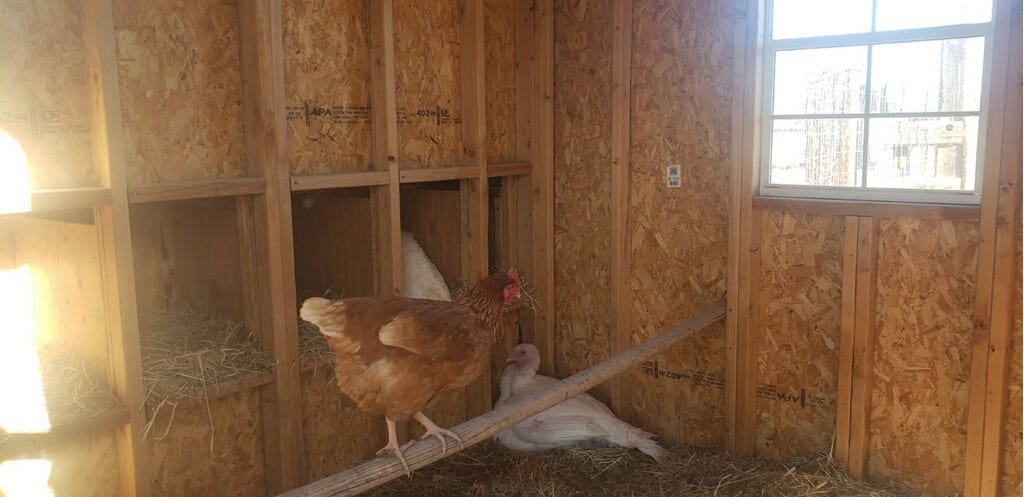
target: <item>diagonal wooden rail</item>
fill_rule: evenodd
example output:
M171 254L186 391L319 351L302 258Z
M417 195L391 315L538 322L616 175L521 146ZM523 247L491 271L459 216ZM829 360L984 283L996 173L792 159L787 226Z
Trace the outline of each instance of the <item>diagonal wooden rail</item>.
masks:
M682 341L709 325L724 319L726 312L725 301L721 300L702 312L679 323L667 331L530 396L514 400L494 410L465 422L451 429L464 440L467 447L483 441L524 419L594 387ZM379 457L325 478L284 493L278 497L335 497L356 495L404 475L404 470L396 458L389 455ZM403 452L411 469L418 469L443 458L440 444L434 437L416 443ZM463 449L456 444L449 444L448 456Z

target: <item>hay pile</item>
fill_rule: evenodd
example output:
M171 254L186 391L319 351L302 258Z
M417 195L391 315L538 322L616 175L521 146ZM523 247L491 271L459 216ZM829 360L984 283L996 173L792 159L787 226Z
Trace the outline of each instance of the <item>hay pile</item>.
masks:
M789 466L752 459L729 457L720 452L683 446L668 446L673 455L665 466L661 466L639 452L614 448L592 449L572 449L532 455L511 452L488 441L414 473L412 478L402 478L365 494L374 497L484 497L521 497L682 496L756 496L779 497L844 496L905 497L923 495L906 488L874 485L852 480L834 467L825 455Z
M173 403L182 399L195 400L204 399L209 388L220 383L247 379L271 370L273 366L273 359L261 350L254 336L242 324L223 317L207 316L187 307L168 308L153 314L141 329L141 343L145 397L147 405Z
M118 406L119 402L107 383L105 375L101 369L90 366L79 356L71 353L45 349L40 352L40 372L47 411L51 424L55 426L68 424L105 413Z

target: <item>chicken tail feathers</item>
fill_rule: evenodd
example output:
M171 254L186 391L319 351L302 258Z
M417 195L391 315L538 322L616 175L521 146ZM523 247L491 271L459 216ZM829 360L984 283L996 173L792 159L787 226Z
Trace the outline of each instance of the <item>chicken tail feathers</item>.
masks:
M329 324L333 320L328 319L326 315L332 306L332 301L323 298L315 297L305 299L299 313L302 319L316 325L323 334L331 336L339 336L341 330L333 330Z
M651 457L660 464L664 464L666 459L667 454L665 450L653 440L654 435L639 428L630 425L619 420L619 426L615 426L609 433L608 440L611 444L622 447L629 448L634 448Z

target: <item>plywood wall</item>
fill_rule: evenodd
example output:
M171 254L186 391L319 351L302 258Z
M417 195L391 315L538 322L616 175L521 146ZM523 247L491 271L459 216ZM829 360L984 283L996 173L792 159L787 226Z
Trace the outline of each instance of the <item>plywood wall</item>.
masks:
M259 390L248 390L217 399L211 399L208 406L202 401L191 403L182 402L174 412L166 406L159 412L145 445L145 458L148 462L152 479L152 495L159 496L202 495L238 496L266 496L260 397Z
M319 0L285 0L283 6L285 84L289 157L292 174L322 174L369 170L372 141L368 37L368 2L364 0L329 1Z
M1011 333L1011 346L1009 350L1009 365L1006 400L1004 409L1002 471L1001 483L1003 495L1021 495L1023 490L1022 485L1022 439L1024 435L1022 424L1022 408L1024 404L1022 397L1022 347L1024 340L1022 333L1022 315L1024 315L1024 295L1022 295L1022 265L1024 265L1024 251L1022 251L1022 228L1020 206L1018 205L1016 220L1016 265L1014 275L1015 286L1013 311L1014 315Z
M661 0L638 0L634 2L633 23L631 133L629 210L631 319L634 341L644 340L723 297L726 286L726 248L731 100L728 90L732 76L732 6L727 2L684 2ZM720 446L723 441L724 381L724 330L716 324L657 358L646 367L632 372L639 386L633 392L634 410L643 423L670 439L706 446ZM682 188L668 189L665 185L665 167L670 164L682 165Z
M582 0L575 2L556 2L555 19L554 143L555 211L554 222L555 268L555 373L564 377L598 362L609 355L611 340L610 304L611 238L611 199L610 116L612 28L611 30L611 0Z
M757 353L756 434L756 453L774 459L786 460L814 453L827 452L832 444L835 427L840 335L840 307L842 294L844 219L838 216L766 212L762 217L760 293L757 298L762 325L755 336Z
M299 299L323 295L326 290L332 290L334 294L346 297L375 295L373 277L370 203L368 190L354 190L349 191L327 191L315 193L298 193L293 196L293 221L296 285Z
M946 494L963 490L965 433L970 365L970 348L978 239L978 227L976 222L905 218L882 218L879 226L878 281L874 372L868 469L871 476L905 481L932 494Z
M516 138L515 133L516 111L515 102L516 96L515 79L516 65L516 47L515 38L516 16L519 0L485 0L484 38L485 48L485 92L488 160L492 162L502 162L516 159Z
M398 115L399 166L412 168L460 165L462 158L460 65L460 47L462 12L460 0L440 0L429 2L414 0L395 0L393 7L395 42L395 72Z
M142 2L131 0L115 0L114 5L118 76L125 131L125 150L130 180L132 184L244 176L240 65L238 42L238 9L234 2L198 2L188 6L177 0L157 0Z
M303 432L308 468L307 479L312 481L322 478L370 458L387 442L384 416L371 415L357 409L352 401L339 391L332 367L324 367L302 374L302 392Z
M140 317L144 322L153 310L166 303L178 306L187 305L202 313L224 316L239 321L244 321L243 294L240 273L240 248L234 200L229 197L197 200L134 205L131 212L132 242Z
M7 132L19 142L27 158L30 185L35 188L54 188L99 185L99 179L92 164L87 89L81 31L79 1L46 0L11 0L0 4L0 132Z

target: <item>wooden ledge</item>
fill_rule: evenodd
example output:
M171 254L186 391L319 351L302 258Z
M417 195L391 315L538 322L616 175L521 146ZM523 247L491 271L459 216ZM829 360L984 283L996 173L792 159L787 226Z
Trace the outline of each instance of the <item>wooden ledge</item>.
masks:
M325 189L388 185L389 173L385 171L369 171L367 172L357 172L321 175L297 176L291 176L291 192Z
M7 207L0 211L0 215L61 211L101 207L110 205L112 200L110 188L101 187L84 187L80 188L44 189L31 190L27 205Z
M265 180L261 178L237 178L233 179L217 179L148 184L128 186L128 199L130 203L141 203L209 198L238 196L262 194L265 190Z
M841 216L880 217L908 217L965 220L978 221L980 214L980 207L976 205L934 204L889 202L832 200L755 196L752 200L754 210L823 214Z
M40 433L0 433L0 460L34 454L53 446L70 441L110 432L129 423L129 412L126 406L116 406L108 411L83 419L52 426L50 432Z
M529 175L532 170L532 164L528 162L511 162L513 163L489 164L488 167L488 177L505 177Z

